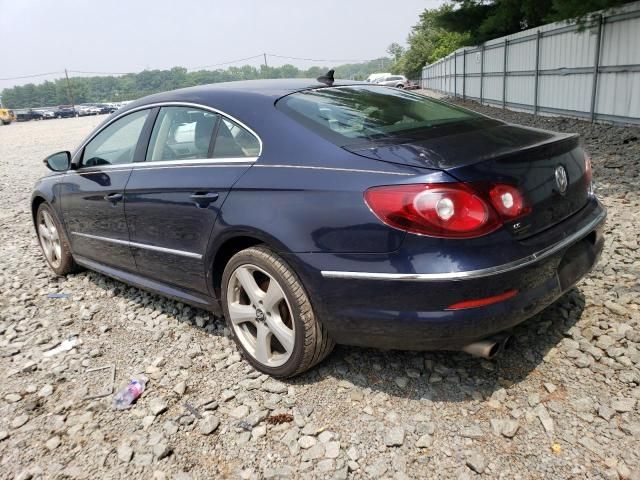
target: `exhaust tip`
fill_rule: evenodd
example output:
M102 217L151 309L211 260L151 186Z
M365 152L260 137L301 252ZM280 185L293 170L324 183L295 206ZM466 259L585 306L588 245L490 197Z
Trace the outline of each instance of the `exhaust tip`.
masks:
M488 359L492 359L505 349L511 346L513 341L511 335L506 334L502 335L498 335L474 342L463 347L461 350L473 356Z

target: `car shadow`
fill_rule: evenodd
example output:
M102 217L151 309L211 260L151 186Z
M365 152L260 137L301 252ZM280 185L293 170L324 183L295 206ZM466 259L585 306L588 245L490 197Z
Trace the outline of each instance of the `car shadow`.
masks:
M338 346L325 362L311 371L289 380L292 385L315 383L331 378L345 381L369 390L371 395L381 392L393 397L438 402L457 402L487 399L497 390L519 383L528 377L562 339L570 336L570 330L582 316L585 304L585 297L579 289L573 288L550 306L530 319L515 327L511 332L513 336L509 346L492 360L477 358L462 352L414 352ZM350 385L342 383L347 391Z
M528 377L562 339L570 336L570 330L582 316L586 299L578 288L573 288L550 306L530 319L515 327L511 332L513 336L509 346L492 360L477 358L462 352L449 351L433 352L386 350L346 346L337 346L327 359L309 371L283 382L291 385L320 384L327 380L337 380L345 390L346 396L351 384L365 389L364 395L386 394L392 397L439 402L457 402L487 399L497 390L519 383ZM183 307L176 300L135 288L95 272L82 273L98 288L111 291L113 296L120 297L161 314L172 315L179 321L200 329L211 335L223 336L224 320L207 311L194 307Z

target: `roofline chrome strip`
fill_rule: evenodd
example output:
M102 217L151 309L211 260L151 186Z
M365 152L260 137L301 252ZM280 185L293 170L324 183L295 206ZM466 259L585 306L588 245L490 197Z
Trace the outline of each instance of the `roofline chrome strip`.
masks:
M140 243L117 239L76 232L71 232L72 235L79 236L96 240L138 248L149 250L197 259L201 259L203 255L185 251L177 250Z
M327 278L373 280L402 281L420 281L428 282L432 281L477 279L504 273L524 267L550 256L585 236L603 221L606 217L606 211L602 211L596 218L580 229L559 242L540 251L518 260L497 266L477 270L457 272L433 273L381 273L334 271L321 271L322 276Z
M415 174L410 173L398 172L380 171L376 170L354 169L334 167L313 166L297 165L271 164L258 164L254 166L257 168L281 168L304 169L314 170L335 171L357 173L364 173L385 174L390 175L411 176Z

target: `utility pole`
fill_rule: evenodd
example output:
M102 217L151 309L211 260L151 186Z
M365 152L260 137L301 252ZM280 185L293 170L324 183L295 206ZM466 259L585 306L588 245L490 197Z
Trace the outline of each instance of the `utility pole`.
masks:
M264 60L264 64L265 68L268 68L267 58L266 53L263 53Z
M71 84L66 67L65 69L65 74L67 86L68 94L70 101L71 99L72 108L76 109L75 108L75 105L73 95Z

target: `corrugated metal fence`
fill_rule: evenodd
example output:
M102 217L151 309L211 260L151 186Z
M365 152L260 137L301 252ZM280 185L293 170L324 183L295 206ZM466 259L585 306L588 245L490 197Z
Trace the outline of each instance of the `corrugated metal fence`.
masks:
M584 25L562 22L550 24L489 41L477 47L465 47L425 67L422 72L422 87L442 92L454 96L512 109L545 114L570 116L610 122L640 124L640 1L614 10L596 13Z

